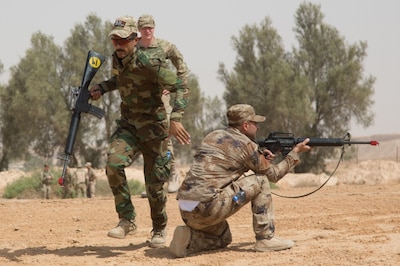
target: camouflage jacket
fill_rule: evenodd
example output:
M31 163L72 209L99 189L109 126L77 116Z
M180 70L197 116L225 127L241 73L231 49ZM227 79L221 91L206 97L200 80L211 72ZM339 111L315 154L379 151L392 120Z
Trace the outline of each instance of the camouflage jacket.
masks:
M184 84L187 84L188 80L188 68L181 53L175 45L163 39L155 38L149 46L149 47L145 48L139 45L138 44L138 49L143 50L150 54L155 58L160 58L162 62L166 62L170 61L175 68L178 78L183 81Z
M250 170L258 174L266 174L270 182L277 182L296 165L299 163L298 153L290 152L286 158L278 164L274 165L265 160L260 160L260 153L258 145L237 129L232 127L226 129L214 131L208 134L202 142L194 156L194 161L181 186L178 192L177 198L180 199L206 202L212 199L214 195L235 181L245 173Z
M51 172L50 173L50 169L49 171L42 171L41 178L41 183L44 185L50 185L52 184L52 180L53 176Z
M176 121L180 122L187 106L187 99L189 90L183 80L179 79L176 73L168 68L167 55L161 45L151 49L142 49L136 48L133 53L120 60L114 52L113 56L112 71L113 75L110 79L99 84L105 92L118 89L121 97L121 122L122 126L126 124L133 128L138 138L144 141L159 138L165 138L169 131L167 114L162 99L162 93L164 89L175 92L175 98L173 102L173 107L170 119Z
M74 173L72 178L75 186L81 184L88 184L88 175L86 169L82 168L78 168Z
M88 176L89 182L92 182L96 180L97 178L95 171L91 168L89 168L88 171Z

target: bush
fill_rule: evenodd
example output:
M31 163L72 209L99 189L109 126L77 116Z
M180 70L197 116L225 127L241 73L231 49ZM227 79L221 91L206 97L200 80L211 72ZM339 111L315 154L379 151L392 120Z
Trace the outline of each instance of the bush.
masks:
M107 180L97 180L96 185L96 196L111 196L113 195L111 190L110 188Z
M4 190L3 197L8 199L17 198L21 199L42 198L42 185L40 180L41 171L35 171L31 176L25 177L21 177L13 182L7 185ZM101 197L113 196L107 180L97 180L96 187L96 196L103 196ZM63 187L58 185L58 177L62 175L60 170L53 170L52 193L53 197L62 198L63 192ZM128 183L131 193L131 195L139 195L145 190L145 186L140 182L136 180L129 180Z
M128 183L130 189L131 195L140 195L144 190L145 192L145 186L140 181L136 180L129 180Z
M22 198L21 195L26 195L23 197L29 197L27 198L36 197L39 195L41 189L41 185L40 180L37 175L32 175L34 176L26 177L21 177L13 182L7 185L4 190L3 197L8 199L15 198Z
M109 186L108 181L104 180L98 180L96 184L96 195L103 196L112 196L112 192L110 187ZM140 182L136 180L128 180L128 184L130 189L131 195L140 195L144 190L145 192L145 185Z

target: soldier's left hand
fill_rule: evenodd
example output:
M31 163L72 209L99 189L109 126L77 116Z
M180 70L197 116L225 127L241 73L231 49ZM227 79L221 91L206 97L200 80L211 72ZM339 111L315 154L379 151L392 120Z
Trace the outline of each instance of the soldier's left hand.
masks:
M190 135L183 126L180 122L170 120L170 129L168 139L169 139L173 136L182 144L190 144L191 140L190 139Z

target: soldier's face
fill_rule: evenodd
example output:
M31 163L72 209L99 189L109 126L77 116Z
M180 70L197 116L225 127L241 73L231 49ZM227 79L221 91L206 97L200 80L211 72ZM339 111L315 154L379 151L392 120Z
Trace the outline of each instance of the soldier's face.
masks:
M152 39L154 35L154 30L156 29L149 27L143 27L139 29L141 36L142 39L150 40Z
M243 130L245 135L252 139L255 139L257 131L259 127L259 126L257 122L249 121L244 121L242 125Z
M117 57L122 59L123 58L127 56L128 54L132 52L137 42L137 39L125 38L120 38L119 36L115 35L114 34L111 38L112 43L114 47Z

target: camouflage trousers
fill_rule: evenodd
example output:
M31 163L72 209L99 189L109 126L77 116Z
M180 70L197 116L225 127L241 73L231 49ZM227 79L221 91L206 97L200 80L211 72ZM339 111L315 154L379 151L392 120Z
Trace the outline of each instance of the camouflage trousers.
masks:
M64 200L66 198L73 198L74 196L74 189L72 185L70 184L64 184L63 189L63 196Z
M116 211L118 214L119 218L124 218L128 220L135 220L136 214L134 206L131 200L131 196L124 168L132 164L138 153L142 152L144 163L144 173L147 196L150 206L153 229L164 229L167 224L166 204L167 200L166 192L163 187L164 182L168 180L170 173L170 162L167 155L167 142L165 138L146 141L140 141L132 131L127 129L120 128L111 136L106 168L106 172L109 184L114 196Z
M199 203L193 211L189 212L181 210L181 216L186 225L191 228L191 238L189 246L189 251L200 251L216 249L225 247L231 243L232 239L227 219L238 211L249 202L251 202L253 228L256 239L273 238L275 229L274 224L274 217L272 200L268 178L263 175L251 175L244 176L224 189L219 193L217 193L213 200L209 202ZM246 199L243 203L239 204L233 202L232 197L241 189L245 191Z
M87 187L86 183L78 183L76 186L76 197L79 198L86 198Z
M43 184L42 186L43 198L48 199L50 199L51 189L51 185L49 185Z
M87 197L90 198L94 198L95 196L96 180L92 181L89 181L89 183L87 189Z

